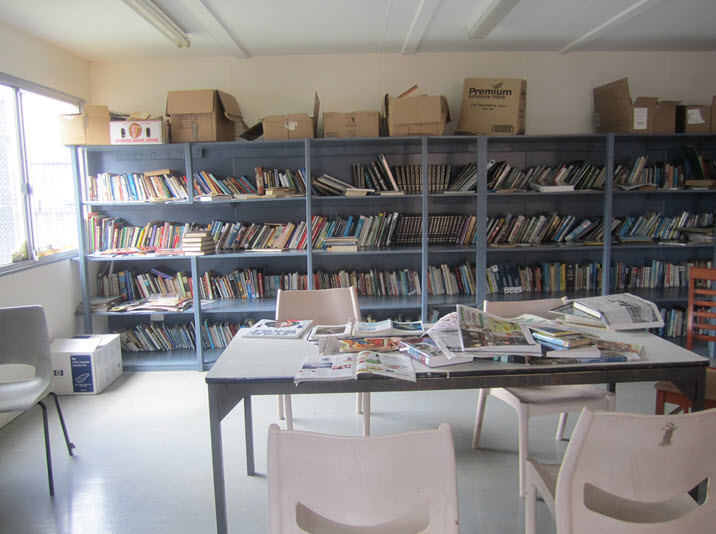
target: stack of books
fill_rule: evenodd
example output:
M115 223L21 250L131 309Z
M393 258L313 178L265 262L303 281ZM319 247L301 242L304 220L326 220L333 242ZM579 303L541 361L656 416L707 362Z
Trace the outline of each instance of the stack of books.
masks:
M213 254L215 251L215 243L211 235L208 231L187 231L182 238L182 249L185 255L202 255Z

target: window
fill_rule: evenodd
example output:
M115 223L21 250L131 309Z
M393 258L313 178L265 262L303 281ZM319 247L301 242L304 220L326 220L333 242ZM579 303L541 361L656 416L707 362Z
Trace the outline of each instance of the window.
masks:
M59 252L74 250L77 246L77 231L70 147L61 146L58 115L78 112L78 99L55 94L48 90L0 76L0 268L9 264L28 263Z

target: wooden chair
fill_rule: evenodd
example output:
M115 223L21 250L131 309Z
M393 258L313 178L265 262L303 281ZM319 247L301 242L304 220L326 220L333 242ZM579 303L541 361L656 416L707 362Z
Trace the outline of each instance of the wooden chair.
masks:
M716 285L716 269L691 267L689 273L689 283L687 317L687 325L686 348L692 350L694 340L716 341ZM655 414L665 414L665 403L678 405L672 413L677 413L681 411L688 412L692 403L672 382L660 381L655 384L656 392ZM716 368L711 367L707 369L706 377L705 408L716 408Z
M275 320L312 319L315 324L329 325L346 323L350 320L361 321L361 316L356 287L306 291L302 290L278 290L277 301ZM279 418L286 420L287 429L292 430L293 425L291 399L291 395L279 395ZM358 393L357 411L363 414L363 435L369 435L370 400L369 393L365 393L362 397Z
M270 426L268 434L267 476L268 490L268 533L273 534L295 534L309 532L313 534L409 534L426 533L457 534L459 526L456 464L451 428L446 422L437 429L413 431L398 434L369 437L336 436L307 432L282 430L275 424Z
M688 493L706 480L710 487L716 475L716 457L713 453L713 445L716 440L716 409L680 415L652 415L617 413L593 413L586 408L580 416L560 466L542 463L529 459L526 473L525 534L535 534L536 499L538 491L555 520L557 534L689 534L713 532L716 521L716 499L710 496L700 505Z
M562 440L567 419L568 412L580 411L585 407L595 410L613 411L615 407L615 396L604 387L595 385L566 385L556 386L519 387L484 389L479 390L473 437L473 447L478 449L487 396L490 395L503 401L513 408L518 416L519 495L524 498L526 461L528 452L528 440L529 418L540 415L561 414L556 435L556 440ZM527 313L547 318L553 318L548 311L562 304L563 299L542 299L536 300L496 302L484 301L484 311L501 317L510 318Z

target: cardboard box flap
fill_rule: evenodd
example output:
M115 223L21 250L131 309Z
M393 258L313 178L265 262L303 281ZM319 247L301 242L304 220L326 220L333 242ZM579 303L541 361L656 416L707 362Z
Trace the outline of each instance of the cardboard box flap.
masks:
M312 122L313 120L313 130L314 136L317 135L320 104L320 101L316 91L314 94L314 104Z
M242 113L238 104L235 98L231 95L222 91L216 90L224 110L224 116L228 119L234 121L238 121L242 119Z
M213 112L214 108L214 90L192 90L188 91L168 91L166 114L170 116L184 114L209 113Z
M634 107L646 107L655 106L659 100L658 97L637 97L634 101Z
M600 122L605 123L614 120L619 120L631 109L632 103L629 91L628 78L624 78L593 89L594 105L595 110L600 116Z
M449 111L445 99L441 96L415 96L401 99L401 104L398 108L389 106L390 120L395 124L423 123L442 122L442 115L445 110L448 114L446 122L450 121Z

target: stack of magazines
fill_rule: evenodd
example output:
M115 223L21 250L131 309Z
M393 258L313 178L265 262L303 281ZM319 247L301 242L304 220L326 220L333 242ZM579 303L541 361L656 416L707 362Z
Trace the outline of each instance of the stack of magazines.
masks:
M551 311L560 316L558 321L569 324L605 328L609 330L627 330L663 327L664 323L657 307L654 303L628 293L617 294L573 300Z
M462 350L476 357L491 357L506 355L520 355L525 356L541 354L541 346L535 342L528 328L518 322L498 317L469 306L457 305L457 314Z

